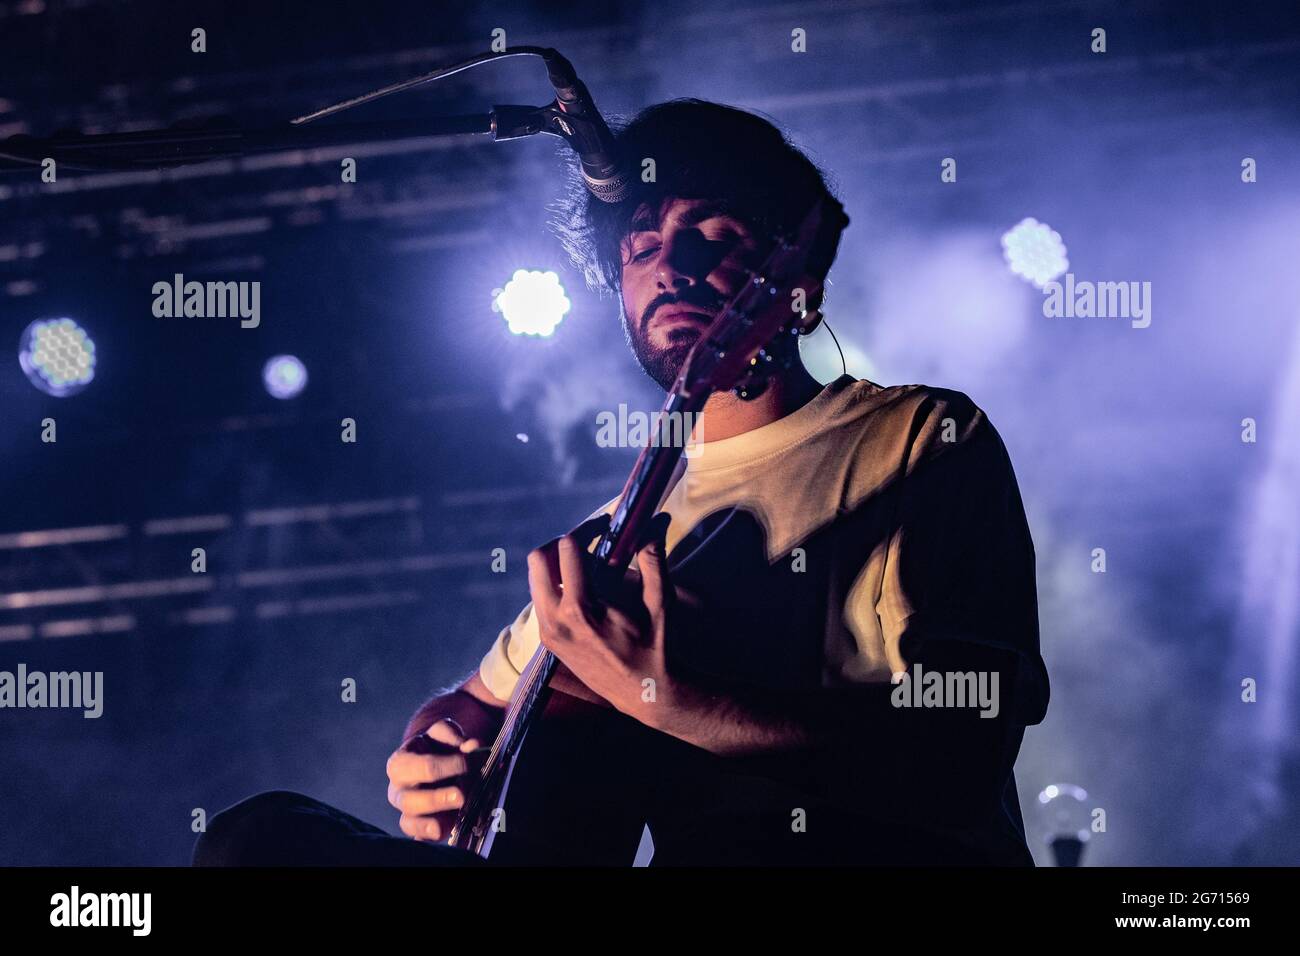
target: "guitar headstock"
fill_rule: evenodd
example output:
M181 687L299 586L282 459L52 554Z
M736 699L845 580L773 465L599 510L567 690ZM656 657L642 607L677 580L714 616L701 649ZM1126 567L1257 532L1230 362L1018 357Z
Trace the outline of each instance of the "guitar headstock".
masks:
M698 393L731 390L744 399L756 398L766 388L768 377L788 366L797 350L771 348L781 335L796 335L807 314L805 305L813 299L821 284L812 277L825 274L835 256L842 231L850 222L841 204L830 195L822 195L793 232L772 237L770 251L746 282L695 344L686 359L672 391L686 398ZM786 356L785 363L775 356Z

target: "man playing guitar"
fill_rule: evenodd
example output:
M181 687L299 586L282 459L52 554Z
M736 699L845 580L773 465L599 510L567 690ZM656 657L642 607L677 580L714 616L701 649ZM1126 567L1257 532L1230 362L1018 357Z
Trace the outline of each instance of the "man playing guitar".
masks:
M592 544L608 529L617 500L527 556L531 601L494 642L474 675L418 709L388 763L389 795L406 841L295 793L262 794L216 816L196 848L195 863L459 863L479 860L458 847L456 827L516 687L540 645L558 660L548 718L531 731L507 793L494 863L630 863L647 824L654 843L653 864L924 863L1030 864L1012 770L1026 728L1043 720L1049 685L1039 650L1033 547L1007 451L984 413L962 393L917 385L884 387L845 375L823 386L799 362L797 335L785 335L765 352L777 369L747 398L719 390L706 399L691 453L677 469L621 590L597 592L590 577ZM625 156L655 158L657 181L634 183L626 200L607 204L574 190L558 224L564 245L594 283L618 294L625 336L642 369L670 393L692 348L752 276L771 234L790 231L828 189L817 168L761 116L687 99L650 107L616 134ZM807 307L787 330L806 335L821 322L823 272L806 276Z

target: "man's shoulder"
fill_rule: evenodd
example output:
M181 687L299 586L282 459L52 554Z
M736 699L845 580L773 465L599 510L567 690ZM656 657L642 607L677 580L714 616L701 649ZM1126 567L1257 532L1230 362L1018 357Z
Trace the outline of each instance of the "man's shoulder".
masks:
M865 379L842 378L836 382L838 390L828 429L823 433L821 443L808 449L819 473L841 482L841 508L851 509L920 469L932 475L931 463L943 461L943 474L973 476L977 470L990 473L1006 471L1001 443L981 408L967 394L956 390L918 383L883 386Z
M910 455L918 450L965 442L992 428L983 410L965 393L957 390L919 383L889 386L881 386L864 378L846 384L843 409L845 413L842 426L854 432L860 447L870 453L891 449Z

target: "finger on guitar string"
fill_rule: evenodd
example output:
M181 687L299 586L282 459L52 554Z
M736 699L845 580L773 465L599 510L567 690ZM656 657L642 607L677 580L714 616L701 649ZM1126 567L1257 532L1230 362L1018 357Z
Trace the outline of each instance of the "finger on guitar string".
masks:
M610 520L610 515L602 513L581 523L567 535L552 540L528 554L529 586L535 609L544 620L552 617L561 600L563 576L559 556L561 542L568 541L577 547L588 548L597 535L603 533Z
M588 598L587 579L587 572L585 564L585 550L579 539L573 536L565 536L559 540L557 548L560 580L559 585L562 590L564 598L580 607L584 605Z
M529 589L534 611L537 615L541 625L546 625L555 617L562 597L559 587L560 577L557 549L548 545L529 552L527 559Z
M407 789L395 794L396 800L393 804L403 815L424 816L457 809L463 805L465 800L465 791L456 785L431 789Z
M462 775L468 771L469 765L467 755L460 752L451 752L443 754L421 754L399 751L390 757L388 763L388 775L391 783L399 788L407 788L423 784L427 784Z
M426 729L423 736L436 742L458 747L463 744L466 738L463 728L453 718L445 717L435 722Z
M662 624L665 614L676 598L676 594L671 584L666 552L666 536L670 519L668 512L661 512L652 519L656 522L651 529L648 542L637 552L636 562L641 571L642 585L641 598L653 621ZM657 628L656 636L662 636Z

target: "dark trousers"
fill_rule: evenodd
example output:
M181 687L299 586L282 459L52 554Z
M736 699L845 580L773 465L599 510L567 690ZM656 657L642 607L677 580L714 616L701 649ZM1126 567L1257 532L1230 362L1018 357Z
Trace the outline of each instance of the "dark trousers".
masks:
M302 794L281 790L264 792L248 798L215 815L196 842L191 863L195 866L484 866L485 860L464 850L393 835L340 810Z
M481 866L489 863L468 851L392 835L334 807L299 793L280 790L256 794L215 815L195 844L191 865L233 867L300 866L310 867ZM724 820L700 818L694 827L665 827L655 849L655 865L812 865L987 864L997 862L971 853L906 826L874 831L871 840L853 839L853 827L827 826L827 837L793 836L784 818L769 826L733 813ZM541 852L517 841L494 850L491 863L506 866L545 863L611 864L612 854L588 851L596 855L555 858L556 846Z

